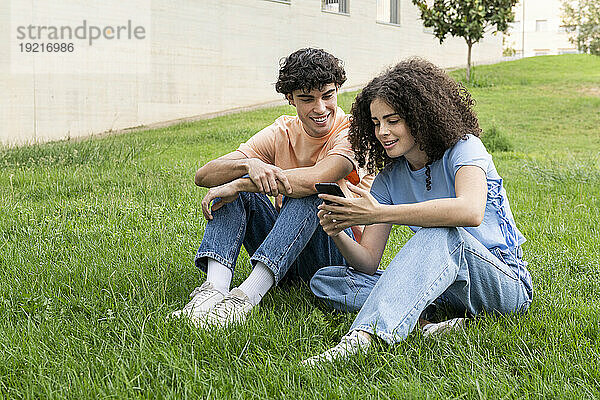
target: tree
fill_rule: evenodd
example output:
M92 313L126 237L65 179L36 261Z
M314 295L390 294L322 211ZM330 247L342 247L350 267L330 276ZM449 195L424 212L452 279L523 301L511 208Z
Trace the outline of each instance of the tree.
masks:
M470 83L472 46L483 38L488 28L492 27L495 32L506 32L508 24L514 20L514 14L512 9L519 0L412 0L413 4L419 7L424 26L433 28L434 34L442 44L448 34L465 39L468 49L466 78ZM429 7L428 3L434 3Z
M600 55L600 0L564 0L562 9L563 13L562 22L570 33L569 39L572 43L577 45L579 51L596 55Z

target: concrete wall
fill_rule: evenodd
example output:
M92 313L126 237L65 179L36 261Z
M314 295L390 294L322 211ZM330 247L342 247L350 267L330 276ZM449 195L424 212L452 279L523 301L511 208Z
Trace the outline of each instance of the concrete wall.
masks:
M151 12L151 64L149 73L120 74L116 73L90 74L11 73L8 40L0 40L0 88L3 94L0 98L0 143L16 144L64 139L204 114L281 99L274 89L280 58L299 48L311 46L324 48L345 61L348 78L346 86L357 86L365 83L384 67L408 56L420 55L444 67L463 65L466 61L466 46L461 38L450 38L442 45L429 33L424 32L417 10L409 0L401 0L401 23L397 25L377 23L376 0L351 0L349 15L322 12L320 0L293 0L289 3L265 0L181 0L177 1L153 0ZM501 35L493 35L484 40L474 48L474 63L496 60L501 56ZM0 38L13 35L10 22L10 3L3 0L0 4Z
M505 46L516 50L518 56L524 55L526 57L541 55L555 55L569 53L577 53L577 46L569 42L569 35L562 27L561 15L562 15L561 9L562 1L558 0L521 0L514 10L515 14L515 23L511 24L511 28L507 37Z

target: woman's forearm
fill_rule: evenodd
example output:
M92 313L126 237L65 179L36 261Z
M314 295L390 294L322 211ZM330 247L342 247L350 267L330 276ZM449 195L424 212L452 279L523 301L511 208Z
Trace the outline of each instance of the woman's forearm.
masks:
M375 273L378 267L381 257L378 258L374 256L370 250L362 246L343 232L332 238L333 240L348 264L357 270L371 275Z
M475 207L469 202L467 198L444 198L417 203L396 205L381 205L381 209L376 218L378 223L384 223L428 227L440 227L459 226L463 227L478 226L482 223L485 211L485 207Z

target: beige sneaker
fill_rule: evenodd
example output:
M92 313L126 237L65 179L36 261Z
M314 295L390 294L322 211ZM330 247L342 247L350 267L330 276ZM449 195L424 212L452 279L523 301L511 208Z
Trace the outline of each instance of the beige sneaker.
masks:
M302 364L308 366L315 366L324 362L331 362L337 359L343 359L360 352L361 351L365 351L370 347L371 343L370 339L360 334L355 330L349 333L342 338L339 344L317 356L314 356L303 361Z
M456 318L438 323L431 323L426 325L422 328L424 337L429 337L463 329L466 323L466 318Z
M200 321L200 327L207 328L214 326L225 327L231 324L240 324L244 322L254 306L249 300L248 296L238 288L235 288L211 309Z
M220 291L216 290L210 282L204 282L200 287L196 287L190 295L192 299L180 310L175 311L171 313L171 317L176 318L185 317L189 318L192 323L197 326L200 320L219 302L225 297Z

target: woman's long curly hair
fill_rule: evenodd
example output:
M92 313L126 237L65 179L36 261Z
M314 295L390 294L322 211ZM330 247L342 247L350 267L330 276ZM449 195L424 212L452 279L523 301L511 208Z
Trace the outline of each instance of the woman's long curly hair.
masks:
M371 174L379 171L394 160L387 156L382 145L375 136L375 126L371 118L370 104L377 98L382 99L391 106L405 122L420 149L426 153L430 163L441 158L446 150L454 145L468 134L480 136L481 130L473 107L475 102L465 87L448 76L445 72L428 61L418 58L412 58L401 62L375 78L359 93L352 107L352 116L349 136L359 167L365 167Z

